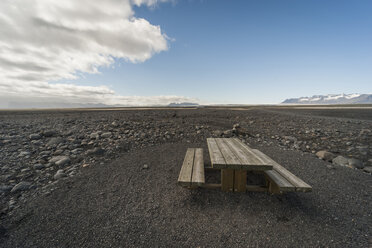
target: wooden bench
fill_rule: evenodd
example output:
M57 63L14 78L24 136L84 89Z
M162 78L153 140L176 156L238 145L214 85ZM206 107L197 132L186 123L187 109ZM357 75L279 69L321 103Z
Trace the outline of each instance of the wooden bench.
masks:
M202 148L188 148L184 160L179 176L178 180L178 184L184 187L191 188L196 188L204 185L205 183L204 167L203 150Z
M268 188L269 192L274 193L280 193L293 191L302 192L308 192L312 191L312 187L296 176L262 152L256 149L251 149L251 151L255 153L261 159L266 163L272 165L274 169L264 171L264 174L267 180Z

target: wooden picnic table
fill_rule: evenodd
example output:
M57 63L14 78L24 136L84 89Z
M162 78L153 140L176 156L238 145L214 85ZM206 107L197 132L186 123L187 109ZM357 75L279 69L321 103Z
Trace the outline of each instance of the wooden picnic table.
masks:
M207 141L209 153L211 161L211 167L204 167L203 148L188 148L186 154L183 164L181 168L178 180L178 184L191 189L200 187L212 189L219 188L225 191L235 192L258 191L269 192L273 194L279 194L292 191L307 192L311 191L312 187L293 174L268 156L257 149L253 149L241 141L237 138L208 138ZM221 170L221 184L206 183L205 178L205 169ZM247 172L252 172L263 175L265 180L265 185L247 185Z
M260 155L240 141L239 139L233 138L208 138L207 141L212 167L216 169L221 169L221 189L224 191L245 192L247 187L247 171L257 172L261 172L273 169L273 165L266 160L262 159Z

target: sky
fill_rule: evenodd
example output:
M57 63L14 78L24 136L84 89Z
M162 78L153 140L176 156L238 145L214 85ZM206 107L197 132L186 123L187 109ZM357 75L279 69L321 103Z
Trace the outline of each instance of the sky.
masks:
M277 104L288 98L325 94L354 93L372 93L372 0L205 0L66 0L62 1L44 0L1 0L0 5L0 108L6 107L15 102L42 102L46 104L55 102L136 105L164 105L173 102L195 102L203 104Z

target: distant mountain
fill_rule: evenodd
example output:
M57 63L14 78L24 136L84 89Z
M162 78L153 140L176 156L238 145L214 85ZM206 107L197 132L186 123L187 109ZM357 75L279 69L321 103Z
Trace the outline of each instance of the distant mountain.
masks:
M311 97L304 97L287 99L281 103L284 104L372 104L372 94L331 94L327 95L315 95Z
M179 103L171 103L167 105L170 107L186 107L195 106L199 106L199 104L197 103L186 102L183 102Z

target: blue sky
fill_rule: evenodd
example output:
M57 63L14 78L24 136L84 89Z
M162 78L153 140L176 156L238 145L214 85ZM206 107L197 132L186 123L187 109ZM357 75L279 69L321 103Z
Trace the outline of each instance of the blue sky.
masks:
M169 44L169 50L156 55L143 63L132 64L119 59L111 68L102 68L100 75L87 75L76 82L83 84L109 84L116 92L126 95L183 95L214 103L277 103L289 97L309 96L315 94L344 93L372 93L372 1L335 1L268 0L242 1L208 0L200 0L161 4L154 8L141 7L135 9L136 16L145 18L151 23L158 26L173 40Z
M160 96L175 95L199 99L203 103L236 103L247 104L280 103L283 99L320 94L355 93L372 93L372 1L368 0L233 0L179 0L151 5L149 0L139 0L149 4L130 5L135 17L147 20L150 27L159 26L163 35L170 38L166 41L168 49L155 36L150 39L157 41L141 46L146 48L160 44L157 48L151 48L154 53L143 51L148 56L144 59L127 54L115 56L115 52L108 53L115 62L107 66L98 63L98 74L76 65L54 77L44 77L49 85L69 83L74 85L98 87L104 86L122 96ZM77 79L68 79L72 69ZM119 40L125 43L126 29ZM116 37L106 37L106 42ZM141 42L151 40L146 36ZM79 69L84 72L76 73Z

